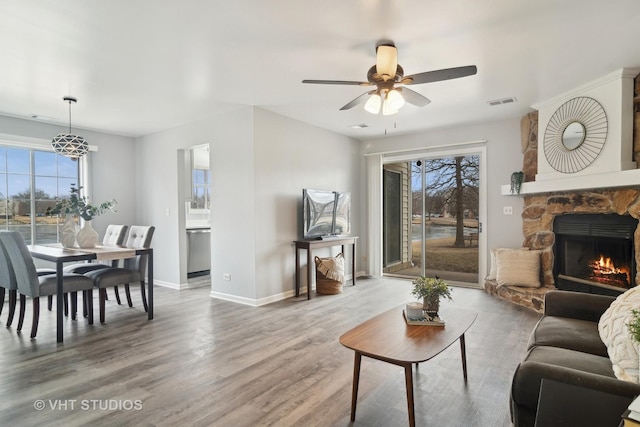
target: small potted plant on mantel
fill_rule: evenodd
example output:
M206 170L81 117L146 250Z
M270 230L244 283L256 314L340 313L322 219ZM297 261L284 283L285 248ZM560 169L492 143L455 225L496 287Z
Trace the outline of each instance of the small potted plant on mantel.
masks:
M71 184L70 193L69 198L59 199L52 208L47 209L47 215L55 215L64 214L66 219L61 231L61 242L64 247L73 247L76 241L81 248L92 248L96 246L98 239L98 233L91 227L91 220L95 217L109 210L115 212L115 206L118 202L114 199L102 203L96 206L90 204L85 196L80 196L80 191L83 187L76 188L75 184ZM83 228L78 231L74 216L81 217L85 222Z
M423 310L430 318L438 317L440 299L443 298L452 299L451 294L451 289L445 281L437 276L433 277L426 277L422 276L413 280L413 286L412 295L417 298L421 298L423 302Z

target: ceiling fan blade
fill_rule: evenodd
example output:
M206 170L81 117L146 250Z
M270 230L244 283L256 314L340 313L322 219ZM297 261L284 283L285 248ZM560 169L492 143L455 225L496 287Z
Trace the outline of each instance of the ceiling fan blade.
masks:
M400 91L405 101L411 104L415 105L419 107L423 107L431 103L431 100L421 94L410 89L405 87L406 88L397 88L396 90Z
M477 68L474 64L470 66L466 66L444 69L420 73L405 77L399 82L406 85L428 83L464 77L476 74L477 72Z
M303 80L302 83L317 84L323 84L346 85L353 85L366 86L370 86L373 84L369 82L351 81L328 80Z
M351 101L339 109L341 110L341 111L350 109L354 107L359 104L364 103L368 96L369 96L376 92L374 91L376 90L372 90L361 95Z

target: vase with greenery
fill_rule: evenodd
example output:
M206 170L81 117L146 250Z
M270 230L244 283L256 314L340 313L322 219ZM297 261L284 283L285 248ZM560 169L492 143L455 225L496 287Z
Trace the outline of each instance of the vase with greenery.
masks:
M437 276L433 277L426 277L422 276L413 280L413 284L412 295L417 298L422 298L423 302L423 310L431 317L438 316L440 299L443 298L452 299L451 294L451 289L445 281Z
M91 220L107 211L111 211L115 212L115 206L118 202L114 199L110 200L97 205L90 204L85 196L80 195L81 186L76 188L75 184L71 184L69 197L57 200L53 207L47 209L47 215L57 215L64 214L67 218L66 224L69 222L69 217L76 216L84 219L84 226L77 233L75 238L79 246L83 248L90 248L96 246L98 239L98 235L91 225ZM69 247L69 237L65 233L61 239L64 247ZM68 229L68 227L63 228Z

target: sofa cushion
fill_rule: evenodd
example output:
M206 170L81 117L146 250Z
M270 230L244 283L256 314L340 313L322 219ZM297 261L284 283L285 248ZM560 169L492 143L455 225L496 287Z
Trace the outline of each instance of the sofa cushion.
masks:
M531 334L528 347L530 349L536 346L549 346L563 348L592 354L608 358L607 349L600 337L598 330L598 323L590 321L552 316L543 316L538 323Z
M627 324L631 321L632 317L631 310L640 306L640 287L634 287L620 295L611 304L601 317L598 326L600 335L607 348L609 357L611 359L616 377L622 380L639 383L639 367L640 359L638 353L638 343L634 341L627 328Z
M584 372L598 375L604 378L615 378L610 361L607 357L556 347L544 346L539 346L531 349L525 358L526 362L537 362L545 366L550 365L570 369L566 375L575 375ZM535 410L539 396L541 381L545 375L545 369L520 369L516 371L512 385L512 398L518 405ZM527 366L524 362L521 366Z

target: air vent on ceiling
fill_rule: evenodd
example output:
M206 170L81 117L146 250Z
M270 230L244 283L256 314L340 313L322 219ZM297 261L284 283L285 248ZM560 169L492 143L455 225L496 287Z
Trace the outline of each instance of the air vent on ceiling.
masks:
M53 118L46 116L41 115L33 113L29 116L33 119L40 120L49 121L53 120Z
M354 124L356 125L351 125L350 128L355 129L361 129L366 128L369 126L365 124Z
M489 106L495 106L505 104L515 103L518 99L514 97L508 97L510 98L506 98L488 101Z

